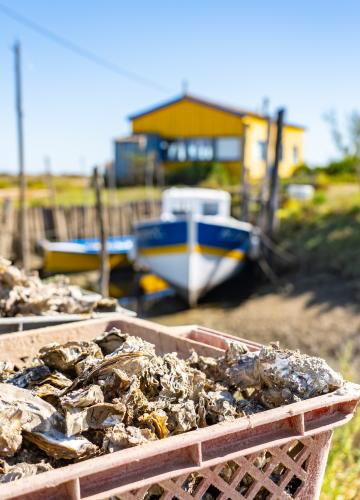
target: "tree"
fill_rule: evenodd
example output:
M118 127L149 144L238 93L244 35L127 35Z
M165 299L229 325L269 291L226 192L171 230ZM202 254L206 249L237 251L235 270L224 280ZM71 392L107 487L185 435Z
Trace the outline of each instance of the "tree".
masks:
M324 115L325 121L329 124L332 138L335 146L343 157L353 157L360 158L360 113L354 109L346 118L346 124L344 132L340 128L336 112L332 109Z

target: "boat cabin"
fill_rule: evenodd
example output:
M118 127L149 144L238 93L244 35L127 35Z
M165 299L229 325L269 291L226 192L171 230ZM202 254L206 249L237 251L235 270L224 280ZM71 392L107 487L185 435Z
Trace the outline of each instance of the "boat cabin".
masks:
M164 191L162 195L162 219L177 218L181 218L190 213L194 215L226 218L230 217L231 203L231 197L229 193L221 190L198 188L171 188Z

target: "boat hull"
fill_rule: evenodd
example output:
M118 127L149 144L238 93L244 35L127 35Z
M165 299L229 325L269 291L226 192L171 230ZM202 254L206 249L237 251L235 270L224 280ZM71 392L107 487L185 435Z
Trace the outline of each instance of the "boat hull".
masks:
M82 240L76 240L61 242L54 242L44 241L40 243L44 256L44 260L43 267L46 272L60 272L64 273L71 272L79 272L97 270L100 266L100 244L98 239L84 239ZM110 269L121 267L127 267L131 265L131 261L130 254L133 248L133 241L131 237L125 236L108 238L108 251L109 265Z
M135 235L137 262L160 276L176 288L191 306L195 305L200 297L238 272L244 264L249 250L251 226L232 219L228 219L215 222L189 215L186 219L179 221L156 221L137 224L135 231Z

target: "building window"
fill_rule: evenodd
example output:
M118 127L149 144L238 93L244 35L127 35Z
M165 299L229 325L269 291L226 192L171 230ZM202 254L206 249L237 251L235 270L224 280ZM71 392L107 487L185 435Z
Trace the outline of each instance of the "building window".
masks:
M208 139L194 139L188 141L188 155L189 159L196 161L211 161L214 156L213 145L212 140ZM189 151L191 147L195 153L191 159Z
M294 165L297 165L299 162L299 155L298 146L293 146L292 151L292 160Z
M239 138L233 137L223 137L215 140L215 157L217 161L235 161L240 160L241 154L241 142Z
M185 142L181 141L175 141L171 143L170 144L167 151L167 157L169 161L182 162L186 161L186 146Z
M234 137L221 137L217 138L202 138L178 139L162 141L160 145L163 161L179 162L183 162L187 161L194 162L226 161L238 161L241 157L241 142L240 138Z
M257 141L256 146L256 159L259 161L266 161L267 144L266 141Z

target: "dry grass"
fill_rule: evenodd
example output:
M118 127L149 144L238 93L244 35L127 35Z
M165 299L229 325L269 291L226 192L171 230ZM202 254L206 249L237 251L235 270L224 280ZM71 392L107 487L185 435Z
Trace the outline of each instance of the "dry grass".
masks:
M334 433L322 489L321 500L355 500L360 498L360 410L356 414L349 424L336 430ZM348 379L352 379L353 375L350 362L351 354L351 346L349 344L341 361L341 373Z
M355 284L360 278L360 192L358 184L329 186L327 191L318 194L312 202L304 203L289 202L281 211L282 222L281 239L286 248L296 254L304 272L309 274L314 273L329 272ZM360 498L360 411L358 411L350 423L336 430L333 437L323 484L321 498L325 500L355 500ZM358 380L358 375L355 371L353 360L352 346L347 343L340 361L340 371L347 380ZM344 338L338 338L339 349Z
M95 202L95 197L94 190L91 186L90 179L85 177L61 176L53 176L53 187L55 195L55 200L58 205L68 206L71 205L93 205ZM143 186L135 186L133 187L125 187L114 190L104 190L104 199L106 203L123 203L134 201L142 200L146 198L159 198L161 191L157 188L147 188ZM29 176L27 179L27 201L29 206L45 206L53 204L54 200L45 177L37 176ZM7 198L11 199L16 205L18 200L18 191L15 177L0 175L0 201Z

